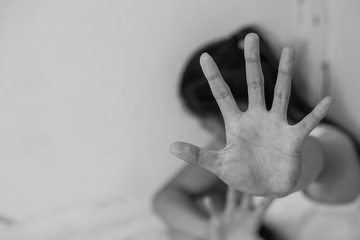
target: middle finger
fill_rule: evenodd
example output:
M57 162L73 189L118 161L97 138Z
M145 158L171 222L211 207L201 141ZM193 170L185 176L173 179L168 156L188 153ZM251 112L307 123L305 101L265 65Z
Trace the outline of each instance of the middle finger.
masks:
M254 109L254 108L263 110L265 109L264 90L264 79L261 67L260 57L259 40L259 36L253 33L249 33L245 38L244 47L244 52L246 64L246 78L248 86L249 105L249 109Z

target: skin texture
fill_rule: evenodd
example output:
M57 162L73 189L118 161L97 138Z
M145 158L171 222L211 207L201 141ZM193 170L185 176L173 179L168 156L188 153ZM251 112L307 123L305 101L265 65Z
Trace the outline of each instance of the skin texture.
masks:
M331 97L326 97L301 121L294 125L289 125L286 118L294 60L294 49L286 48L282 51L272 107L270 111L266 111L264 96L264 79L261 69L259 46L259 37L255 34L248 34L245 39L244 46L246 65L246 75L248 87L249 106L246 112L240 111L228 87L211 57L206 52L201 56L200 63L203 71L208 81L214 96L219 106L225 122L226 146L218 151L211 151L183 142L176 142L171 145L170 152L174 155L190 163L201 167L213 173L230 186L242 192L267 197L283 197L297 190L302 170L302 148L306 139L310 133L326 115L331 105Z

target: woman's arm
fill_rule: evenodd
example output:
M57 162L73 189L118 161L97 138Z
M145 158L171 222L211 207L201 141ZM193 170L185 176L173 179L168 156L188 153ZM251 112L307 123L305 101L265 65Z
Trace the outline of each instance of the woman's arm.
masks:
M193 237L200 238L205 238L208 231L208 217L206 213L199 208L192 196L202 193L209 189L210 189L220 181L215 175L197 166L187 165L156 194L153 203L154 208L157 214L168 224L170 228L175 229Z
M325 125L321 125L313 131L305 142L302 150L303 166L303 173L301 179L306 179L301 184L305 193L311 198L319 201L331 203L338 203L351 201L357 197L360 191L360 162L354 145L350 138L343 132L333 126Z
M321 136L317 136L313 130L318 127L321 120L325 117L331 106L331 97L326 97L306 116L299 122L290 126L287 120L287 110L289 102L294 61L294 49L286 48L282 51L272 106L270 110L265 107L264 84L264 77L261 70L259 40L258 36L254 34L249 34L245 37L244 46L249 105L247 111L240 111L236 102L229 88L212 58L206 53L201 56L200 61L201 66L210 86L212 93L218 104L224 119L226 132L226 145L221 151L211 151L183 142L176 142L171 145L170 150L174 155L192 164L200 166L212 172L230 186L242 192L269 197L284 197L296 191L304 189L312 198L329 202L344 202L355 198L359 191L359 170L358 157L350 139L342 132L334 128L330 128Z
M221 151L210 151L187 143L177 142L171 145L170 150L174 155L188 162L202 167L212 172L230 186L242 192L269 197L284 197L299 189L299 184L303 173L307 171L303 162L303 148L310 133L326 115L331 105L331 98L325 98L303 119L294 125L289 125L287 118L287 112L294 61L294 50L290 48L284 48L280 59L278 75L274 91L274 97L271 109L267 109L265 105L264 86L264 77L261 70L259 40L258 36L254 34L249 34L245 37L244 49L246 64L246 75L249 103L246 111L240 111L227 85L212 58L207 54L203 54L200 59L201 66L220 109L224 119L226 132L226 145ZM314 149L320 153L318 148Z

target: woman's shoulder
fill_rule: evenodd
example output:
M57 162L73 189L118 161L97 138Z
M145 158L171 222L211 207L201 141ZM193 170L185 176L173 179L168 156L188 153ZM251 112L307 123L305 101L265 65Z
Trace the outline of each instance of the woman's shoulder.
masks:
M320 124L310 133L310 137L316 138L321 145L326 158L351 158L354 162L360 163L359 154L359 145L356 138L346 130L339 126L327 124Z
M330 134L336 134L347 135L347 134L343 129L343 128L332 124L324 123L320 123L311 133L312 135L321 136L327 135Z
M320 142L330 144L339 144L343 146L347 145L349 147L345 150L348 152L348 148L352 148L353 151L356 152L358 147L358 140L347 130L340 126L335 125L331 124L323 123L317 126L309 135L313 137L320 140ZM356 155L358 154L357 152Z
M310 185L304 191L312 198L321 202L338 203L351 202L359 195L360 189L360 162L357 144L352 135L342 128L335 125L325 124L321 124L312 131L310 135L317 140L320 144L325 163L324 168L317 181ZM320 182L325 184L317 184Z

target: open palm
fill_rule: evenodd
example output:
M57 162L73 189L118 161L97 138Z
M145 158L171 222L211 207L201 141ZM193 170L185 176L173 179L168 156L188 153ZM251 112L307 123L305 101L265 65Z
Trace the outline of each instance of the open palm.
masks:
M264 96L264 79L261 68L258 35L250 34L245 37L245 45L246 75L248 88L249 104L246 112L240 111L227 85L224 81L216 65L210 56L206 52L201 56L200 61L203 71L210 85L213 94L219 106L224 119L226 132L226 145L221 151L212 151L200 148L190 144L181 142L173 143L170 149L172 154L188 162L202 167L212 172L225 182L237 190L255 195L278 197L287 195L295 190L301 174L301 149L306 138L328 112L331 101L330 97L325 98L300 122L294 125L289 125L286 118L291 86L294 58L294 51L290 48L285 48L282 53L279 65L279 69L272 107L270 111L266 110Z

